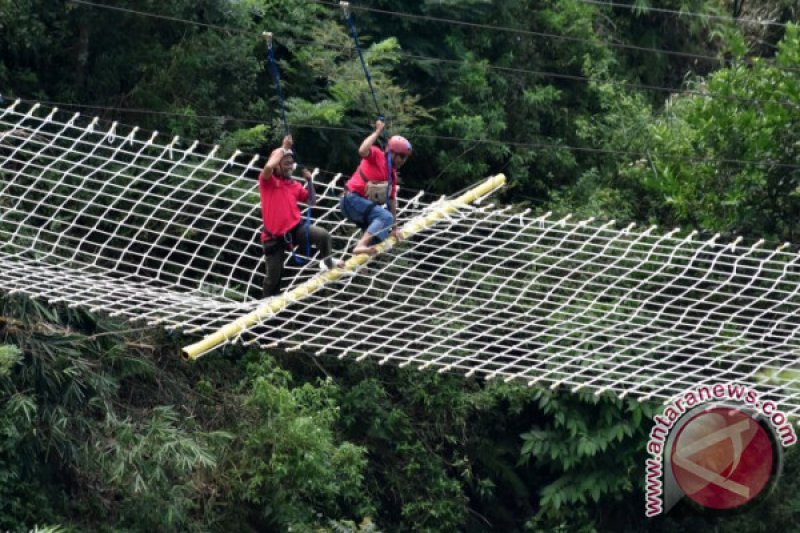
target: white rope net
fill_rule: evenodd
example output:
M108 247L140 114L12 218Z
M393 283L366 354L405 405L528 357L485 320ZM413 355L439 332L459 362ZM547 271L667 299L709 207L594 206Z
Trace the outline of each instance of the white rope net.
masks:
M799 255L785 246L776 248L684 234L616 227L613 222L554 220L487 205L467 206L356 272L289 306L228 341L336 356L529 384L664 399L701 384L732 380L757 386L763 395L773 396L787 413L800 414ZM154 325L181 332L212 332L259 306L264 268L258 237L261 227L256 158L218 157L216 148L209 150L114 125L101 129L97 121L17 102L0 113L0 289ZM314 222L330 231L339 254L353 246L358 231L336 214L343 179L338 175L326 183L318 182ZM400 224L438 207L421 193L401 201ZM319 273L317 260L286 271L287 289Z

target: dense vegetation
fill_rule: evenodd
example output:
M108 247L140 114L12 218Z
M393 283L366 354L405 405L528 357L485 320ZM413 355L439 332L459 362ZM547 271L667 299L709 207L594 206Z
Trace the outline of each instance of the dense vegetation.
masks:
M656 406L612 398L521 388L354 363L233 349L190 366L175 357L183 339L8 295L0 320L0 530L27 530L37 526L71 530L227 530L362 531L669 530L716 526L748 530L791 529L800 506L796 483L800 461L791 453L778 491L763 506L733 516L717 517L681 505L665 518L647 522L643 510L644 442ZM411 18L381 12L401 10L397 2L372 1L373 11L354 11L379 97L392 131L411 137L416 153L402 175L407 186L451 193L492 172L504 171L512 180L504 200L533 207L670 227L674 225L795 242L800 208L800 31L795 24L752 24L754 17L784 23L797 17L793 1L664 0L657 8L719 14L721 18L678 16L649 8L648 0L632 1L633 9L575 0L415 0L401 4ZM118 0L112 5L162 16L104 9L82 1L0 0L0 91L6 97L86 106L89 114L264 154L281 135L261 31L274 31L294 137L307 163L338 171L354 166L356 148L376 113L339 11L326 2L250 0Z

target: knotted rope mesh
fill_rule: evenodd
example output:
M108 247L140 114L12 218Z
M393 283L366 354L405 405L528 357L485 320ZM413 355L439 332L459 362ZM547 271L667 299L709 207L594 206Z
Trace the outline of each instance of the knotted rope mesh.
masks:
M266 317L228 341L475 376L483 378L664 399L700 384L731 380L749 384L780 401L787 412L800 413L798 254L786 246L776 247L650 228L620 227L609 221L558 219L481 204L460 206L458 211L348 275ZM117 125L101 128L97 120L18 102L0 111L0 289L189 333L211 332L263 304L260 293L264 269L259 237L261 225L257 178L260 161L237 152L222 158L217 148L208 149ZM339 256L353 246L359 231L338 216L338 198L344 179L338 176L318 186L314 223L330 231ZM436 210L441 202L420 193L400 200L400 224ZM296 286L319 273L318 260L287 271L286 288Z

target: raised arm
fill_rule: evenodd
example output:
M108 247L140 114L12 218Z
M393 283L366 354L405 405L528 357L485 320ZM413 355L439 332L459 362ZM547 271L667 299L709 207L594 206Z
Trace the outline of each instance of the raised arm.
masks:
M370 153L370 149L384 130L384 122L381 120L376 120L375 131L365 138L359 148L358 153L362 159L367 157Z
M293 140L290 134L283 138L282 146L273 150L264 167L263 172L265 179L270 177L280 162L286 150L290 150L293 144Z

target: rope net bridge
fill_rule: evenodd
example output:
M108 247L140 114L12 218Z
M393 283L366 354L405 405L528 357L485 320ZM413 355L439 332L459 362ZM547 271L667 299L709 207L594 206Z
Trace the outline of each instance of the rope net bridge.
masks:
M480 202L504 180L497 177L454 200L434 199L420 193L401 199L399 219L410 239L397 245L390 239L376 258L350 257L345 268L320 274L318 260L287 272L285 294L264 301L260 297L264 269L259 237L261 225L257 178L260 165L237 152L225 159L212 150L117 125L101 128L96 120L18 102L0 112L0 289L185 333L207 335L184 351L193 359L223 343L240 343L471 376L649 399L667 399L697 385L729 380L754 385L792 415L800 414L799 322L800 290L798 254L787 248L699 238L696 233L617 227L613 222L558 220ZM348 250L354 245L358 231L336 214L343 178L338 175L326 184L318 183L314 222L332 233L335 250Z

